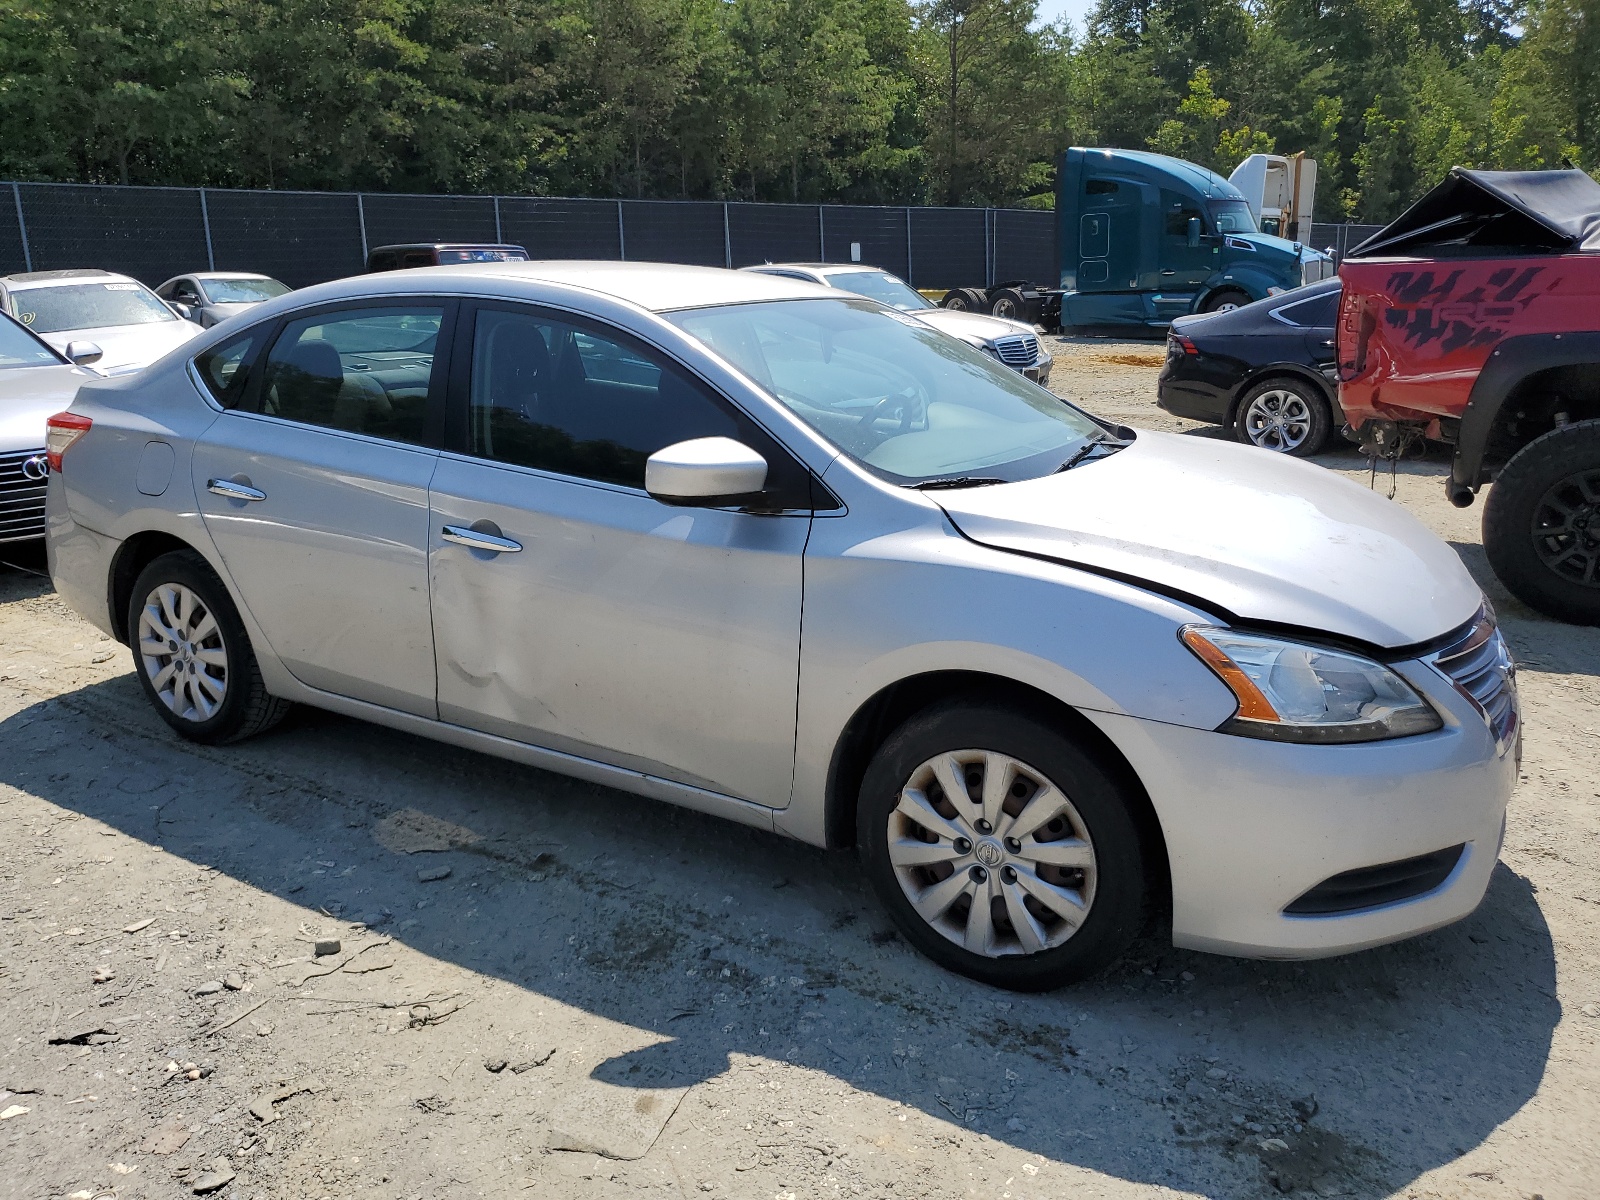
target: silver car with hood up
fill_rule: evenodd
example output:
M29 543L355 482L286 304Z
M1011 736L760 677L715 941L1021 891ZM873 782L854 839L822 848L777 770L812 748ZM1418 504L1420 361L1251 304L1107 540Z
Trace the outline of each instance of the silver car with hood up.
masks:
M94 380L50 426L50 568L63 599L127 646L153 709L183 737L219 744L262 732L301 702L689 807L825 847L854 846L880 899L912 943L944 966L1007 988L1051 988L1116 959L1161 904L1177 945L1234 954L1308 958L1388 942L1461 919L1480 903L1496 860L1520 745L1514 673L1492 613L1455 552L1399 507L1317 467L1245 447L1107 425L911 316L863 297L771 275L652 264L539 262L393 272L329 283L271 301L127 380Z

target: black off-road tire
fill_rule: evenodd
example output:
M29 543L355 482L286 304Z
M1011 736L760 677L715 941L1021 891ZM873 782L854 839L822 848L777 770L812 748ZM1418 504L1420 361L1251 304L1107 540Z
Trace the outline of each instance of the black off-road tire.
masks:
M160 556L142 569L131 591L126 625L137 675L142 689L160 716L181 736L197 743L215 745L239 741L264 732L280 722L292 707L291 702L268 694L247 633L226 588L202 556L193 551L177 551ZM227 663L225 693L215 712L205 719L187 718L172 709L157 692L140 649L140 617L148 598L165 583L187 587L214 617Z
M1511 458L1490 487L1483 518L1483 540L1487 557L1498 578L1517 598L1543 614L1573 624L1600 625L1600 490L1600 420L1591 419L1552 430L1526 445ZM1591 512L1576 519L1587 522L1587 533L1564 535L1578 543L1568 571L1590 574L1586 584L1546 562L1574 541L1536 532L1536 523L1554 511L1546 505L1552 496L1581 514L1586 504ZM1584 491L1575 481L1584 477L1594 501L1583 500Z
M1208 297L1201 310L1205 313L1214 313L1223 310L1225 306L1241 307L1252 302L1251 297L1241 289L1233 288L1225 288Z
M954 701L938 704L909 719L882 743L865 772L857 809L857 847L870 883L907 941L942 967L994 986L1019 991L1046 991L1089 978L1118 958L1145 926L1150 896L1146 849L1132 798L1123 783L1093 753L1025 709L1002 703ZM1096 878L1092 902L1082 923L1062 944L1034 952L991 956L973 952L950 940L921 917L901 885L889 852L890 822L904 786L921 765L942 752L983 749L1005 755L1037 770L1067 796L1086 829L1094 850Z
M1249 389L1241 398L1234 413L1233 429L1236 439L1242 443L1297 457L1311 457L1325 449L1332 431L1331 409L1324 393L1312 382L1293 376L1283 375L1262 381ZM1275 391L1291 393L1305 406L1307 431L1302 441L1287 449L1257 441L1246 427L1252 407L1260 397Z

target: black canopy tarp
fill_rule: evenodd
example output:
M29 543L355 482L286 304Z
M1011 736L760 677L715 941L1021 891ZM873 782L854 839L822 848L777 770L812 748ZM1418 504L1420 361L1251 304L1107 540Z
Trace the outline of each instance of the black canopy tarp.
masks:
M1346 258L1423 254L1472 256L1487 254L1600 252L1600 184L1580 170L1524 171L1478 171L1459 167L1393 222L1349 251Z

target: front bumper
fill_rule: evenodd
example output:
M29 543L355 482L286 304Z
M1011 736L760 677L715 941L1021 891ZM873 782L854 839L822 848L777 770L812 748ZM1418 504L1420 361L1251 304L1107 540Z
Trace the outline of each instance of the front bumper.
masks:
M1020 369L1021 373L1027 378L1043 386L1048 386L1053 364L1053 357L1042 349L1034 363Z
M1311 959L1401 940L1456 921L1475 911L1488 886L1503 836L1506 806L1517 777L1517 741L1496 739L1482 715L1438 672L1421 662L1396 667L1441 712L1447 724L1436 733L1378 743L1332 746L1274 743L1102 713L1086 713L1118 745L1144 783L1162 827L1171 869L1174 943L1181 947L1250 957ZM1336 875L1458 846L1465 847L1447 878L1430 892L1375 907L1326 915L1290 915L1283 910L1308 891Z

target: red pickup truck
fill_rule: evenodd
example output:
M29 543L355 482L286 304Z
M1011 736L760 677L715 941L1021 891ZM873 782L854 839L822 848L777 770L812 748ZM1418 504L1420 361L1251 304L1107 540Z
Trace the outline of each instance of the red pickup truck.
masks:
M1344 285L1336 335L1340 401L1351 435L1367 452L1388 456L1423 438L1455 445L1447 495L1459 507L1468 507L1483 484L1494 481L1485 506L1482 537L1491 566L1510 591L1533 608L1565 621L1600 625L1600 185L1581 171L1489 172L1459 168L1388 227L1352 250L1338 269Z

